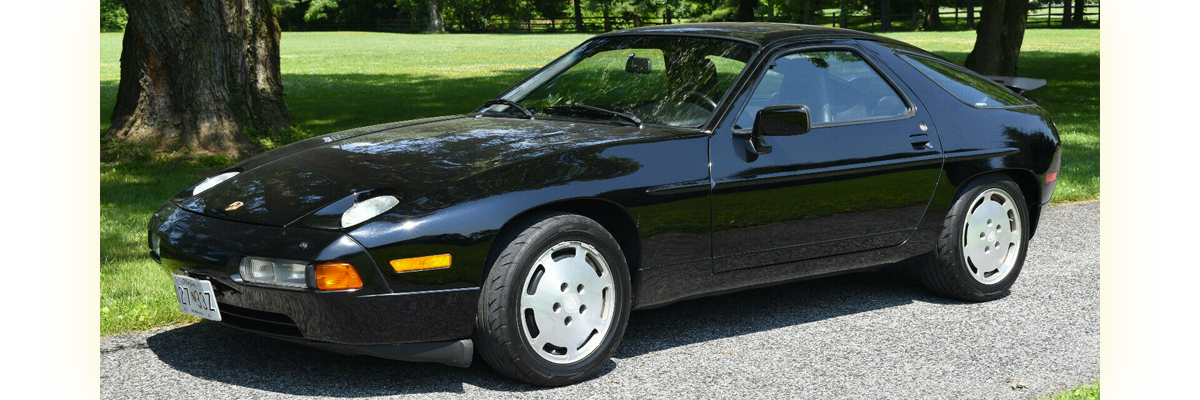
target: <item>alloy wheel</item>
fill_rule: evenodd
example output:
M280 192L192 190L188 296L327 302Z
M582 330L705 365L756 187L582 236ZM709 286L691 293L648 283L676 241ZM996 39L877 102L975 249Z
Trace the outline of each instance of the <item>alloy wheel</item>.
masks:
M977 281L983 284L994 284L1004 279L1015 267L1021 247L1023 236L1020 211L1011 196L1001 189L993 188L984 191L971 202L964 222L962 243L963 255L970 274Z
M598 250L586 243L578 241L563 241L543 252L525 278L519 302L520 324L524 338L534 351L545 360L559 364L569 364L589 356L600 346L612 325L615 304L614 281L608 264Z

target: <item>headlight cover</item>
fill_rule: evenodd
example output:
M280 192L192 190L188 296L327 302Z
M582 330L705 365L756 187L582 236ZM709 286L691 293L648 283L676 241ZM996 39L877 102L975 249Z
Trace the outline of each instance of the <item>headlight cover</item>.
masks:
M353 226L375 217L387 211L398 204L399 200L396 196L385 195L371 198L367 200L359 202L353 205L342 214L341 221L342 228Z
M197 195L229 179L239 174L239 172L229 172L210 177L196 185L192 191L193 196Z

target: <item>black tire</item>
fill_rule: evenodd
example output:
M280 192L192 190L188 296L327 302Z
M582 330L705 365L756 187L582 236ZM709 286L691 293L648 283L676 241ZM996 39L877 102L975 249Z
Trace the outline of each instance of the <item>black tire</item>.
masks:
M623 336L631 306L630 280L626 261L617 241L598 222L579 215L563 213L543 213L527 217L499 238L505 246L495 259L483 285L479 301L474 343L483 359L498 372L515 379L540 386L562 386L582 381L596 374L605 366ZM613 296L603 297L603 302L613 301L604 333L583 340L591 351L574 362L556 362L554 353L530 344L527 334L532 335L537 325L548 323L539 316L531 326L525 319L525 311L521 309L521 300L537 283L528 284L538 272L540 258L551 249L564 244L588 244L588 254L599 253L611 274ZM565 296L576 290L562 289L563 303L588 304L581 293L576 300L567 300ZM583 324L583 309L573 315ZM589 311L596 313L609 306L598 306ZM560 309L555 302L555 313ZM568 287L576 287L573 281Z
M923 284L932 291L943 296L974 302L993 300L1007 294L1020 273L1027 251L1030 236L1029 215L1023 194L1018 186L1004 175L987 175L971 181L959 194L945 218L943 228L938 240L936 249L924 260L918 264L916 269ZM1010 264L1003 276L986 277L987 272L979 272L992 267L991 263L981 262L979 267L975 265L972 255L979 255L978 243L967 243L971 238L986 244L995 240L985 236L984 232L977 232L981 223L969 228L968 220L977 212L988 216L980 208L986 203L1003 204L1004 196L996 194L1002 193L1012 200L1011 209L1020 214L1008 221L996 221L998 228L1008 230L1010 222L1019 224L1017 234L1009 233L1008 237L1019 239L1017 244L1009 242L1003 255L989 255L979 257L989 261L991 257L1002 257L999 264ZM999 274L1003 270L998 267L993 274ZM993 222L989 218L983 227ZM986 193L988 198L981 198Z

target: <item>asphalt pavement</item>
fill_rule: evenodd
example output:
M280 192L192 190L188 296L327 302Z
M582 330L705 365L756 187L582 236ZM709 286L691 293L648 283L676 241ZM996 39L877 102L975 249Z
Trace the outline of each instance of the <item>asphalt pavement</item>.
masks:
M596 378L568 387L548 389L517 383L494 373L478 356L470 369L339 355L252 335L212 322L100 339L100 394L104 399L261 398L674 398L1031 399L1099 379L1100 329L1100 202L1051 207L1034 238L1021 275L1007 297L978 304L949 300L929 294L915 281L887 270L849 274L682 302L660 308L633 312L625 338L609 364Z

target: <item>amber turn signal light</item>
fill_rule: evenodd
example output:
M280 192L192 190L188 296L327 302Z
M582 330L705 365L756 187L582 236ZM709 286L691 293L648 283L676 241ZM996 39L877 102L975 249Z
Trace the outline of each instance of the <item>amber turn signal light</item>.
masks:
M447 254L438 255L401 259L389 261L391 265L396 272L405 272L434 269L446 268L451 265L451 255Z
M351 264L343 262L327 262L315 266L314 270L317 289L322 290L341 290L361 288L363 285L360 277L356 270Z

